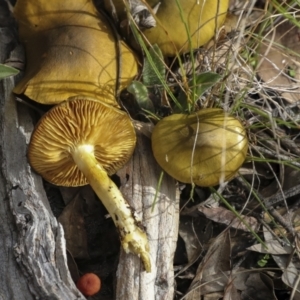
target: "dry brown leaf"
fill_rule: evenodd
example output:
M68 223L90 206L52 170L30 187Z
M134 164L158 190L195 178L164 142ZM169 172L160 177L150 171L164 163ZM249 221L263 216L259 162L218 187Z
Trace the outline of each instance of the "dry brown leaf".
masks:
M179 227L179 235L184 241L187 254L188 262L193 263L199 256L202 250L204 245L207 244L212 236L213 229L212 226L212 222L204 218L199 217L195 218L187 216L181 216Z
M78 258L85 259L89 258L87 244L87 239L84 221L83 210L83 202L81 197L79 193L78 193L71 202L67 205L58 219L58 220L62 225L64 229L67 249L74 258Z
M260 280L260 274L256 271L248 271L242 268L232 269L230 264L231 250L229 231L225 231L218 236L211 244L205 256L199 266L195 277L191 285L187 294L184 298L186 300L199 300L203 295L207 299L213 299L220 293L228 299L240 299L239 292L243 291L250 295L253 291L252 284L256 280ZM259 289L265 289L267 285L263 284L259 285ZM266 293L273 292L267 289ZM241 297L241 299L247 299L242 297Z
M194 280L193 280L188 293L185 299L190 300L200 299L202 295L206 294L220 291L220 287L222 290L227 282L227 278L225 273L230 270L230 256L231 252L230 239L229 231L225 231L218 236L217 236L210 246L205 256L198 267Z
M261 253L271 254L278 255L284 254L288 254L292 253L293 249L291 246L287 245L283 245L276 240L269 240L271 241L266 241L265 244L268 247L266 248L261 245L263 244L256 244L247 248L249 250Z
M295 293L297 293L297 297L299 296L300 290L300 284L299 280L300 276L299 272L300 264L299 257L297 256L290 256L293 254L290 254L286 255L272 255L272 257L278 266L283 272L282 277L282 281L288 286L293 289L295 289ZM272 239L272 234L266 229L264 229L263 234L264 232L264 237L267 241Z
M19 25L20 38L25 45L26 51L27 63L25 75L13 91L18 94L24 94L33 100L47 104L55 104L74 96L83 96L98 99L117 106L115 98L116 92L117 69L118 67L116 38L108 22L95 8L92 0L62 1L34 0L18 0L14 12ZM120 45L121 55L121 65L120 84L121 88L125 88L137 73L137 63L131 51L122 41Z
M257 69L258 73L264 82L264 86L274 89L282 93L282 96L291 103L293 103L299 100L300 90L300 57L295 53L299 53L300 48L299 45L299 29L286 20L276 27L265 37L260 46L258 58L258 67ZM289 76L288 71L289 67L295 74L293 77Z
M63 186L59 187L59 190L65 205L66 206L71 202L78 193L80 193L80 192L83 187L61 187Z
M206 296L216 293L222 292L222 295L224 290L224 289L228 281L228 276L230 276L230 271L226 271L228 272L220 272L220 273L205 277L205 279L201 285L201 292L201 296L205 295ZM194 298L186 298L190 300L193 299L200 299L196 297L198 297L198 294L196 288L192 294Z
M241 299L240 294L237 289L231 276L228 278L228 282L226 286L224 291L224 295L223 300L239 300Z
M251 273L244 284L248 287L241 293L241 299L248 299L263 300L267 299L272 300L277 300L277 299L274 293L274 288L273 284L268 276L261 272L259 273Z
M238 218L236 217L234 213L230 211L223 207L209 208L203 206L199 206L198 210L204 214L209 219L219 223L225 224L231 227L232 228L234 228L248 232L251 230L256 231L258 230L259 225L257 221L254 217L245 216L241 215L242 219L243 219L244 223Z
M79 272L78 267L73 257L69 251L67 251L67 262L69 271L74 282L78 282L77 281L80 277L80 276Z

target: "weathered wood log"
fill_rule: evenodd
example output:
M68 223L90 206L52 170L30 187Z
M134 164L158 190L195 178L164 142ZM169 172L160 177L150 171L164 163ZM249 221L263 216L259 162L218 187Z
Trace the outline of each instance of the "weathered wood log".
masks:
M0 81L0 216L1 220L0 231L0 279L1 283L0 292L0 299L60 299L85 299L77 290L68 272L64 236L62 228L52 214L44 191L41 178L33 173L27 161L27 146L33 126L29 111L24 105L18 105L12 93L14 82L13 77ZM5 62L16 50L17 43L14 24L5 1L1 0L0 7L1 14L0 33L0 63Z
M173 261L178 235L179 209L179 199L174 179L164 174L160 187L158 188L158 183L162 169L157 165L152 153L150 139L137 131L138 136L136 149L132 158L125 168L118 172L121 179L121 190L124 196L143 220L149 240L150 252L152 267L151 273L146 273L139 258L130 254L126 254L122 249L121 252L117 273L116 300L126 299L135 300L170 300L174 298L174 278ZM157 188L158 190L157 198L155 198Z
M65 243L63 230L51 212L43 186L41 178L32 171L27 161L27 147L33 127L30 111L26 106L16 103L12 90L14 86L14 78L9 78L0 82L0 215L1 219L0 232L0 278L2 283L0 289L0 299L85 299L77 290L70 276L67 266ZM139 258L133 255L121 252L117 276L116 299L148 300L155 299L173 299L174 293L174 283L173 260L178 233L178 201L174 180L165 174L154 206L153 203L161 170L152 156L150 140L146 137L139 133L137 148L131 161L119 174L122 185L121 189L125 196L143 218L143 223L147 226L152 264L152 271L149 275L143 271L143 267ZM15 54L17 44L13 19L9 14L5 0L0 0L0 64Z

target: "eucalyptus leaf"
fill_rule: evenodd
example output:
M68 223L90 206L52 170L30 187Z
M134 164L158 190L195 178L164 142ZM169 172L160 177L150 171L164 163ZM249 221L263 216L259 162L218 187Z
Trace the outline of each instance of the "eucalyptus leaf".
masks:
M211 72L206 72L195 76L195 81L191 80L190 85L191 86L192 86L194 81L196 85L195 88L195 98L193 99L196 99L202 96L207 90L213 86L222 78L219 74Z
M154 112L154 108L153 104L149 98L148 91L147 87L143 84L142 83L137 81L133 81L127 88L128 92L132 93L134 95L137 102L140 108L146 110L153 112Z
M189 81L189 90L190 88L189 94L190 104L188 101L187 92L182 90L179 94L178 98L177 98L182 108L181 113L182 111L187 112L191 109L189 108L192 107L193 108L196 101L210 88L222 78L219 74L211 72L204 72L206 73L199 74Z
M19 70L16 69L12 67L2 64L0 64L0 80L6 78L10 76L15 75L19 73Z
M161 51L159 47L155 43L155 45L149 49L150 58L146 57L144 63L143 71L142 73L143 77L143 81L146 86L149 87L156 85L161 85L162 87L162 83L165 79L166 67L165 69L164 59ZM158 73L153 69L152 64L154 64L158 71ZM149 61L151 58L152 62Z

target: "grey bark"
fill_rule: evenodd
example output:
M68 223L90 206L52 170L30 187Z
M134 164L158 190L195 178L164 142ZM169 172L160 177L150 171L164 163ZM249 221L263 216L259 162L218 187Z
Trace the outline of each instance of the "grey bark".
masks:
M77 290L68 272L64 236L62 228L51 213L43 187L41 178L32 172L26 157L27 147L33 126L29 111L24 105L18 105L12 93L14 85L14 77L0 81L0 216L1 220L0 231L0 299L6 300L55 299L63 300L76 299L85 299ZM4 63L7 59L16 54L16 50L20 49L17 44L14 23L5 3L1 0L0 25L0 63Z
M85 299L77 290L68 271L64 236L63 229L51 213L43 187L41 178L32 171L27 161L27 148L33 126L29 108L16 102L12 92L14 85L14 77L0 81L0 216L1 220L0 231L0 300L58 299L62 300ZM144 272L139 257L121 252L117 276L116 299L147 300L174 299L174 283L173 260L178 233L178 197L173 179L165 174L153 211L152 207L161 170L156 163L152 155L150 141L146 136L138 133L138 142L133 158L125 168L119 173L122 183L121 189L125 196L141 216L146 226L150 244L150 251L152 263L152 271L149 275ZM13 20L2 6L3 0L0 0L0 64L15 55L18 48Z

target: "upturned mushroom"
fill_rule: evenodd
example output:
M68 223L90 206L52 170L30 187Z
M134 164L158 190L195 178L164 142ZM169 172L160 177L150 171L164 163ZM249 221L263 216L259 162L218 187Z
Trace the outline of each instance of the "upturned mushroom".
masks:
M119 53L115 34L107 20L96 10L92 0L73 0L56 1L34 0L18 0L14 9L14 14L18 23L20 39L25 46L26 54L26 66L25 75L13 90L17 94L24 94L32 100L45 104L56 104L71 97L79 95L101 100L117 107L116 96L116 84L119 79L119 89L125 88L137 74L137 61L132 51L121 40L119 44ZM121 59L121 67L118 66L118 59Z
M184 53L197 48L205 44L214 36L217 29L222 25L225 20L229 2L229 0L202 0L198 1L194 0L129 0L127 1L135 20L139 20L142 32L146 39L152 44L158 44L164 56L174 56L179 53ZM125 5L123 0L105 0L106 9L110 12L113 12L112 3L115 7L121 23L127 18L125 11ZM145 23L145 12L149 11L148 7L150 7L150 18L152 13L154 21L149 20L149 15ZM151 26L156 25L151 28L145 28L149 24ZM189 34L191 38L191 45L189 42Z
M44 115L37 125L31 137L28 153L29 163L44 179L56 185L65 186L79 186L90 184L108 211L119 231L122 245L125 251L134 253L140 256L148 273L151 269L147 236L140 222L131 208L109 176L124 165L133 153L136 141L136 136L131 120L125 112L99 101L90 99L74 98L55 106Z
M160 166L170 175L179 181L186 183L193 183L200 186L207 187L218 185L219 183L230 180L236 173L244 161L248 150L248 142L245 129L237 119L229 115L221 109L211 108L209 109L204 109L189 115L181 114L174 114L167 117L158 122L153 131L152 136L152 147L155 158Z

